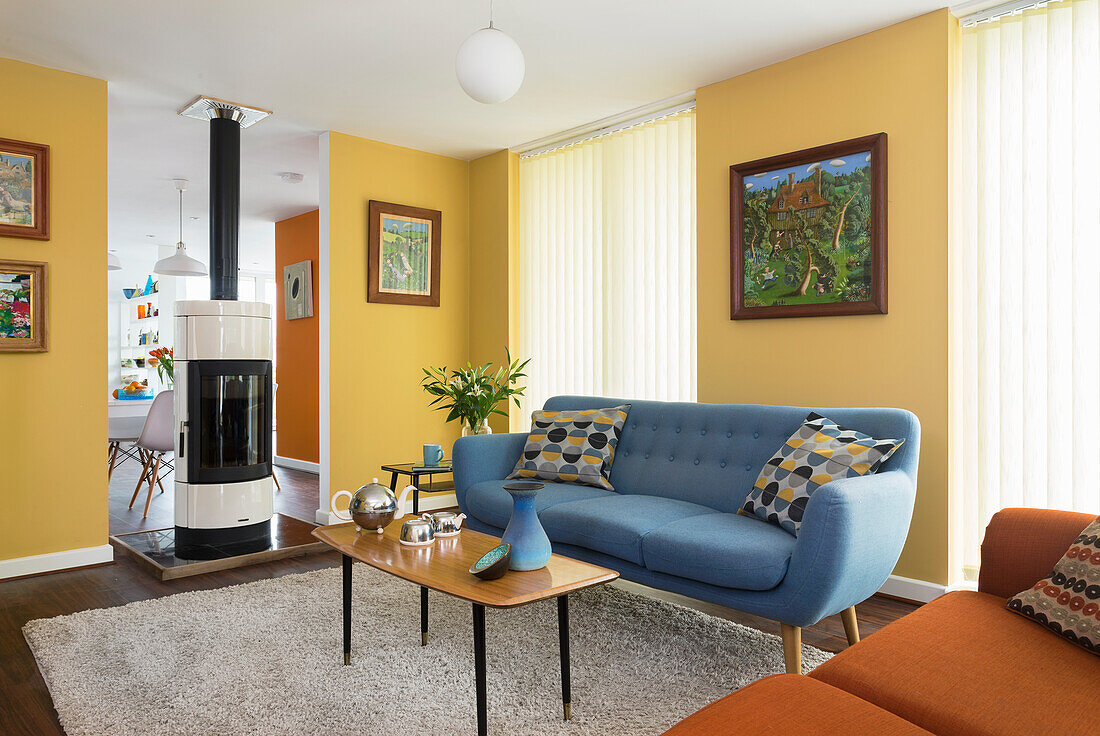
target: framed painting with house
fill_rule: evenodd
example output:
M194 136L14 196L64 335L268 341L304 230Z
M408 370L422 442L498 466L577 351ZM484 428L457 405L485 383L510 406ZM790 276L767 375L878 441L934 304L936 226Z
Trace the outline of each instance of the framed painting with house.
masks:
M45 352L48 348L48 264L38 262L0 260L0 352Z
M441 211L370 200L368 207L368 302L438 307L440 303L440 273Z
M743 319L872 314L887 313L886 133L872 135L731 166L731 319Z
M49 240L49 146L0 138L0 236L7 236L45 240Z

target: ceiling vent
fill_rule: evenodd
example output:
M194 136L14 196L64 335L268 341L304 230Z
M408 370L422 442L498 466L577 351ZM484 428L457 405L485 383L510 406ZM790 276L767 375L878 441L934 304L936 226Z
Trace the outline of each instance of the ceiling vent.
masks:
M247 128L272 114L272 111L243 105L212 97L200 95L177 111L179 115L205 121L217 118L225 118L232 119L239 123L241 128Z

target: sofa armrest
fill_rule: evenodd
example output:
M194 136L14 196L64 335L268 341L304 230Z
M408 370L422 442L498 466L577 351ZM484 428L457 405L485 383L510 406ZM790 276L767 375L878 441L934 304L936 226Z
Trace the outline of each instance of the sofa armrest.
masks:
M489 435L473 435L457 439L452 450L452 466L456 497L461 510L465 513L465 493L473 485L483 481L504 479L511 473L520 457L528 435L524 433L510 433Z
M1073 512L1041 509L1007 508L995 513L986 529L981 548L981 563L978 586L979 591L1007 598L1033 586L1036 582L1048 575L1083 529L1096 519L1094 515Z
M792 607L799 610L801 622L788 621L796 625L807 625L862 601L874 594L888 578L897 562L906 539L915 501L915 487L910 477L903 471L896 470L870 475L842 479L822 485L812 496L805 511L798 539L783 585L791 596Z

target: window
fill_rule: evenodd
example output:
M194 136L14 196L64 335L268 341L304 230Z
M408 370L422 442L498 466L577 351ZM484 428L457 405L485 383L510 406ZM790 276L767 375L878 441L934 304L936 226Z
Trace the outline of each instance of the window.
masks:
M777 220L779 221L783 221L787 219L787 212L783 211L781 211L777 213Z
M522 418L553 394L575 393L645 399L694 400L696 393L695 115L691 109L520 160L520 355L532 358Z
M1100 1L1075 0L1050 4L962 30L954 127L950 288L951 310L951 545L953 578L976 578L981 536L992 513L1007 506L1046 507L1100 513L1100 339L1100 252L1100 215L1096 206L1100 193Z
M802 204L808 204L809 202L809 197L807 194L803 194L800 196L799 203Z
M238 301L248 301L246 302L263 301L257 299L256 277L241 275L238 279Z

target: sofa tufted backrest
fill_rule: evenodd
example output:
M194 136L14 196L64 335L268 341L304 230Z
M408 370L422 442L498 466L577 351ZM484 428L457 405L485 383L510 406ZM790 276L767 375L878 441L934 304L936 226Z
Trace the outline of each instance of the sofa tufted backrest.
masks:
M910 411L888 408L810 408L781 406L621 400L603 397L555 396L545 401L544 410L570 410L609 407L627 403L631 406L612 467L610 482L619 493L667 496L731 513L741 506L765 463L796 430L812 410L842 425L878 438L903 438L907 440L879 471L902 470L916 483L920 436L919 420Z

